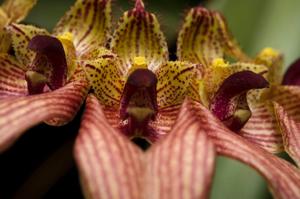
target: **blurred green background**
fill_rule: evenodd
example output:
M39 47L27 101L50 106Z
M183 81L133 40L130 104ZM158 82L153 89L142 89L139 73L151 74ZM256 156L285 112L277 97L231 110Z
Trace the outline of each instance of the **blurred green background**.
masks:
M231 0L210 0L205 2L205 6L222 12L227 19L230 28L236 38L247 53L253 56L264 47L272 47L277 49L284 53L285 59L285 67L287 66L300 55L300 1L298 0ZM217 160L216 174L214 178L211 198L216 199L249 199L272 198L262 177L255 171L248 167L237 162L220 156ZM149 0L145 2L147 9L157 14L163 30L166 35L170 48L171 54L175 54L174 50L176 45L176 37L185 12L193 6L198 5L203 2L192 0ZM51 30L62 15L74 2L73 0L40 0L24 22L37 25ZM113 7L115 22L120 15L135 3L131 0L114 0Z

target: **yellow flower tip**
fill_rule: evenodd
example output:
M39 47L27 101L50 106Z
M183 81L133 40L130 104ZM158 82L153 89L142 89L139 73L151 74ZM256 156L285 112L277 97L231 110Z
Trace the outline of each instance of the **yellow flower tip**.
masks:
M58 36L57 38L61 41L65 40L69 41L73 41L74 36L73 35L71 32L67 32L63 33L63 34Z
M215 58L212 63L212 67L228 67L229 63L228 65L228 62L224 62L226 61L222 58Z
M268 47L266 48L264 48L260 53L260 57L278 57L280 53L278 53L280 52L272 48Z

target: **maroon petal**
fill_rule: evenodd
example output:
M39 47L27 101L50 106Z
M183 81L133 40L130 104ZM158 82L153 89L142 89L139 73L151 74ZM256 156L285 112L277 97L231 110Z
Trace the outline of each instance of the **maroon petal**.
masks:
M233 158L242 162L252 167L256 170L266 179L275 198L300 198L300 173L298 169L286 161L272 154L249 142L242 137L231 132L202 105L196 102L188 102L182 105L187 107L187 111L193 111L196 116L197 114L202 129L206 131L215 144L218 154Z
M79 168L81 180L81 184L86 197L91 199L110 198L135 199L143 198L143 188L142 184L143 180L143 172L142 151L133 144L124 136L119 133L110 125L106 119L99 102L95 96L90 95L87 100L86 108L81 125L79 135L76 140L74 153Z
M45 56L47 59L46 61L50 64L52 68L50 70L49 84L50 88L54 90L59 88L63 86L65 82L67 75L67 63L65 54L64 49L62 44L57 38L46 35L38 35L34 37L33 37L29 43L28 48L33 51L37 52L37 54L33 64L37 64L38 65L33 67L37 67L37 72L41 72L39 71L38 71L40 66L39 65L42 58L41 56ZM42 75L46 75L48 74L44 74Z
M247 121L251 115L247 102L245 94L251 89L256 89L268 87L268 83L262 76L251 71L242 71L233 74L226 79L224 81L218 90L213 99L210 105L210 109L217 118L226 123L229 128L235 131L239 131ZM246 115L238 115L238 111L243 111L250 114Z
M297 60L289 67L284 76L282 83L284 85L300 85L300 59Z
M52 92L29 96L27 96L4 100L0 101L0 151L2 151L9 147L24 131L31 127L44 121L46 121L52 125L63 125L72 120L79 109L85 98L89 87L86 82L79 81L73 82L59 89Z

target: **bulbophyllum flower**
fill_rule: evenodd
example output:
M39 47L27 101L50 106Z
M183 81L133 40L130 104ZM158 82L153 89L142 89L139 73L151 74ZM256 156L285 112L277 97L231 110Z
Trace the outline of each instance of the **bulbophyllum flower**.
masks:
M89 89L90 88L83 71L78 61L91 57L95 50L105 45L108 38L111 24L110 7L110 1L103 0L95 1L84 1L78 0L72 8L60 21L56 26L51 36L46 30L29 25L25 25L12 23L7 28L11 35L13 48L16 58L7 54L0 54L1 71L0 76L1 83L0 88L0 150L3 151L8 147L26 130L31 127L44 121L48 124L58 126L63 125L72 120L85 99Z
M282 83L282 74L283 58L282 54L275 50L270 48L264 48L253 60L244 54L228 30L224 17L219 12L211 11L201 7L194 8L187 14L178 38L178 46L177 55L180 60L188 61L204 65L202 73L194 83L194 88L200 92L200 101L208 108L229 128L248 140L255 143L270 152L275 153L281 152L285 149L294 159L299 161L299 155L288 151L297 151L295 143L291 146L287 140L287 132L282 126L283 118L283 113L279 114L277 109L279 104L297 120L300 115L298 111L299 87L295 86L284 86L284 84L297 84L297 63L288 70ZM237 76L236 72L244 74L247 70L261 75L268 81L269 86L259 78L254 76L244 75ZM230 58L238 62L230 64L223 59ZM259 87L265 89L254 89Z
M76 140L74 154L79 168L83 190L87 198L208 198L214 169L214 160L217 155L223 155L244 162L258 171L268 182L271 190L276 198L298 198L300 194L300 173L293 165L275 156L230 130L206 107L202 103L198 88L204 85L197 79L206 75L200 66L184 62L168 62L166 44L155 15L146 11L141 0L137 0L134 8L124 13L120 20L111 42L111 52L103 49L98 60L86 60L82 62L94 93L88 96L79 134ZM265 66L251 63L245 64L251 68L246 71L236 69L225 80L217 93L222 93L235 86L233 93L240 95L253 88L264 88L269 84L259 73L266 70ZM141 138L153 143L149 150L144 151L131 142ZM221 60L216 60L214 66L225 64ZM241 91L236 87L237 83L244 84ZM238 103L241 110L250 111ZM246 100L244 95L238 102Z
M22 21L27 15L34 5L36 4L37 0L5 0L0 7L0 52L8 52L9 49L11 45L11 42L9 34L4 28L6 26L11 23L18 22Z

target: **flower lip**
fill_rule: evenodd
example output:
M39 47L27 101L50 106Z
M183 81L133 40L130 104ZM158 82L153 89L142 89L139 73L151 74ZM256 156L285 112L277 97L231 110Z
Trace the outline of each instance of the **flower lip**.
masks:
M284 85L300 85L300 80L299 75L300 77L300 58L298 59L289 67L284 76L282 83Z
M248 90L255 89L266 88L269 84L262 76L251 71L241 71L234 74L225 79L215 95L210 105L210 109L217 118L224 122L226 126L232 130L236 131L240 130L249 119L251 115L247 102L246 97L242 97L244 96Z
M57 38L45 35L38 35L33 37L29 43L28 48L36 52L36 56L33 61L32 66L31 65L33 71L40 73L48 78L48 83L49 87L53 90L57 89L63 86L65 83L67 75L67 64L65 52L62 44Z
M123 120L128 120L127 130L126 131L135 136L138 134L140 135L147 134L148 124L150 120L154 120L157 112L158 107L157 102L157 93L156 89L157 83L157 78L155 74L151 70L145 69L135 69L129 76L125 85L122 95L120 105L120 118Z

